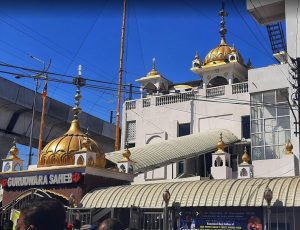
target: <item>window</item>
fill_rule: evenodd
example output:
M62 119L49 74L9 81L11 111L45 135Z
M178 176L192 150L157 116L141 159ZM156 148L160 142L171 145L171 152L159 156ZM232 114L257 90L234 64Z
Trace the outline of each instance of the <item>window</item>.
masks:
M183 124L178 124L178 137L185 136L190 134L190 123L187 123Z
M242 137L247 139L250 138L250 116L243 116L241 120L242 120Z
M126 142L129 144L135 143L136 137L136 121L128 121L126 127Z
M285 150L284 146L287 141L291 137L290 118L290 114L289 107L287 102L288 94L288 89L278 89L280 90L275 90L251 94L251 132L252 154L252 159L255 160L272 159L281 158ZM243 124L243 118L242 121Z
M183 173L184 173L184 161L179 161L177 167L178 167L177 176Z

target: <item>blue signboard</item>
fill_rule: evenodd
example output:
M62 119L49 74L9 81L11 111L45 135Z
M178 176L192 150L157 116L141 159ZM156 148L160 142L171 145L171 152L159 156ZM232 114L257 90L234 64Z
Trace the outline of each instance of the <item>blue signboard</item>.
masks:
M251 208L247 207L243 208L208 208L202 207L204 208L195 208L183 209L180 213L180 229L183 230L193 229L204 230L212 230L216 229L223 230L263 230L263 216L261 208Z

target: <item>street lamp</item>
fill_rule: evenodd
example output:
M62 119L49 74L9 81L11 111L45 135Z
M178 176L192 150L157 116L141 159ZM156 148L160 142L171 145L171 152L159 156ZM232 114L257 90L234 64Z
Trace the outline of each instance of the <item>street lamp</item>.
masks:
M164 211L163 226L163 230L167 230L168 228L168 204L170 199L170 195L171 196L169 191L167 188L163 194L163 199L165 204Z
M271 208L271 201L273 197L273 193L272 190L268 187L267 187L264 192L264 199L266 200L267 204L267 230L268 230L272 229L270 228L270 224Z

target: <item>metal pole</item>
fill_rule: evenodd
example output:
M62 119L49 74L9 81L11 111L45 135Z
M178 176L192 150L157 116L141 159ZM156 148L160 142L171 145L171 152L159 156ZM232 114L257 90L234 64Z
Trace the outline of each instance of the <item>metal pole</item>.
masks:
M30 131L30 138L29 147L29 151L28 166L32 164L32 146L33 130L34 123L35 113L36 97L39 83L38 78L39 77L35 77L36 85L34 94L34 98L32 108L31 126Z
M298 113L297 124L298 130L297 128L298 132L298 139L299 151L300 149L300 58L298 58L300 57L296 58L297 68L297 95Z
M126 0L124 0L123 20L122 25L121 44L120 63L119 73L118 90L118 100L116 118L116 128L115 135L116 133L115 146L115 151L119 150L120 148L120 111L121 103L122 87L122 83L123 65L124 47L125 30L126 20Z

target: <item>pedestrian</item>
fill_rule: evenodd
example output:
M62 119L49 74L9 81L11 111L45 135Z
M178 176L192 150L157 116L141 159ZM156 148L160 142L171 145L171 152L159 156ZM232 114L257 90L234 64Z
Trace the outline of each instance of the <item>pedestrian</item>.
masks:
M20 216L17 222L17 230L64 230L66 225L66 212L64 207L60 201L53 199L40 199L30 203L26 207L21 208Z
M125 230L125 228L123 224L117 219L113 218L109 218L105 220L99 225L99 226L98 230Z
M9 220L5 221L3 226L3 230L12 230L13 228L13 221Z
M73 224L73 228L71 229L76 230L80 230L81 226L82 225L80 220L78 219L76 219L74 220L72 226Z

